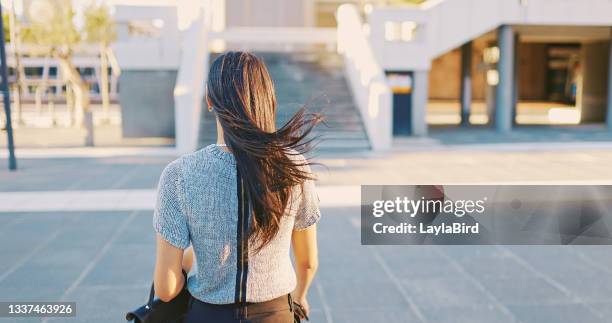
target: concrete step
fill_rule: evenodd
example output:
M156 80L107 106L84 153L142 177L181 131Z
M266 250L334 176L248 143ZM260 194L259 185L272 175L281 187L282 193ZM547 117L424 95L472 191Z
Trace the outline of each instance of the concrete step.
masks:
M344 75L342 58L338 55L325 52L311 52L307 53L261 53L257 55L263 58L268 68L273 80L277 97L277 127L283 126L301 107L306 106L309 112L322 112L325 117L325 125L319 125L311 135L323 137L323 141L317 146L317 150L328 151L350 151L369 150L370 146L359 112L356 107ZM200 134L200 145L204 146L216 141L216 124L211 113L205 110L202 114Z

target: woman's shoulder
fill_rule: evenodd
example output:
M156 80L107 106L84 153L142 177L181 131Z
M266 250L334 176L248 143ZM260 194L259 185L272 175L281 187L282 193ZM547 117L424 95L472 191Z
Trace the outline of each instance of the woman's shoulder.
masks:
M301 153L295 149L289 149L285 152L289 159L290 159L295 163L301 164L309 162L308 161L308 159Z
M310 160L301 153L298 151L294 149L289 149L286 153L293 163L299 167L304 171L309 172L311 172L310 167Z
M235 161L232 154L215 145L209 145L205 147L193 152L182 155L177 158L166 165L162 173L162 174L171 173L184 174L195 170L197 171L201 171L203 167L206 167L211 164L217 167L228 168L232 168L232 165L235 165Z

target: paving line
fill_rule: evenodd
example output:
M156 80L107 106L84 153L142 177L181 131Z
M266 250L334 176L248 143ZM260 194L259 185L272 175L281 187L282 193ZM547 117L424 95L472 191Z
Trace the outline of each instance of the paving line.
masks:
M37 212L70 211L117 211L152 210L155 206L157 193L156 189L112 189L110 190L88 190L52 191L4 192L0 192L0 201L23 201L23 203L0 203L0 212ZM317 188L321 207L358 207L360 203L360 185L350 186L322 186Z
M83 186L83 183L92 182L96 181L95 180L95 176L92 180L92 174L88 174L85 176L83 176L78 179L63 189L63 191L72 191L78 188ZM110 170L115 166L109 163L104 166L99 172L100 173L110 173ZM95 172L93 175L97 175Z
M95 267L102 258L109 251L111 246L115 241L125 230L131 222L137 216L137 211L133 211L121 224L111 237L88 264L71 285L65 290L60 299L60 301L66 301L66 299L81 283L87 276ZM41 323L46 323L52 318L48 317L42 320Z
M78 191L48 191L16 192L6 192L0 193L0 200L8 201L12 200L25 201L21 203L12 203L0 204L0 212L42 212L65 211L128 211L144 209L153 209L155 202L156 190L80 190Z
M314 286L321 301L322 306L323 308L323 312L326 319L327 323L333 323L333 318L331 314L331 308L328 303L327 300L324 290L321 284L317 281L315 281Z
M120 179L113 183L113 185L109 188L114 189L120 189L122 185L123 185L133 178L136 173L140 170L140 166L132 166L130 170L123 174L123 175Z
M557 141L547 142L525 142L450 144L442 144L434 138L424 143L416 144L395 143L389 153L422 152L457 151L511 152L518 151L560 151L575 150L608 149L612 148L612 141L593 141L561 142ZM164 157L175 158L181 155L174 147L75 147L71 148L23 148L15 150L19 158L36 159L92 158L105 158L131 156ZM359 157L378 156L382 154L366 150L350 153L338 153L330 152L320 153L321 157ZM4 150L0 150L0 159L7 158L8 153Z
M0 216L7 212L42 212L65 211L117 211L152 210L155 206L157 191L153 189L114 189L92 190L65 190L0 192ZM317 189L321 207L359 207L361 203L361 185L319 185ZM478 185L610 185L612 181L543 181L493 182L482 183ZM454 183L451 185L472 185L475 183ZM418 183L422 185L438 185L441 183Z
M148 293L149 289L151 288L151 284L149 283L147 284L136 284L114 285L88 285L85 287L80 287L83 289L99 291L120 290L120 291L131 290L144 290Z
M416 145L408 145L398 144L391 148L391 152L397 153L408 152L546 152L569 151L583 150L604 149L608 149L612 148L612 142L608 141L582 141L573 143L552 141L553 142L524 142L502 143L480 143L458 144L438 144Z
M458 271L468 280L471 282L482 292L491 300L494 302L495 307L501 311L505 314L511 319L515 322L519 322L517 319L508 308L491 293L487 290L485 286L475 277L466 270L461 264L451 257L442 251L441 252L437 246L433 248L435 252L441 256L445 259Z
M128 226L135 218L139 211L133 211L121 224L111 237L88 264L85 268L69 288L66 289L61 298L62 301L74 291L81 283L84 279L94 268L102 258L110 249L112 245L123 233Z
M571 248L566 248L570 251L569 252L575 255L580 258L593 267L602 271L612 274L612 268L611 268L596 261L593 257L589 256L570 247Z
M566 296L570 298L574 302L583 305L592 312L599 317L603 319L607 319L605 315L601 312L593 307L587 302L572 292L564 285L552 277L539 270L534 267L521 257L508 248L500 245L496 247L500 249L513 260L514 260L520 265L536 276L541 278L561 292Z
M573 294L570 290L550 276L533 267L528 262L508 248L504 246L495 246L499 249L501 249L502 253L508 256L513 260L533 274L538 277L541 278L561 292L566 296L575 301L581 301L578 297Z
M0 226L0 233L1 233L9 228L25 221L25 217L23 216L17 216L19 217L14 217L9 221Z
M16 154L19 158L36 159L47 159L80 158L104 158L129 156L166 157L174 158L180 155L174 147L76 147L72 148L26 148L16 149ZM8 154L5 150L0 150L0 158L6 158Z
M6 271L0 275L0 283L9 276L13 273L20 268L39 252L46 247L62 233L67 227L66 223L71 223L76 221L77 217L72 217L70 220L64 219L58 229L57 229L34 248L29 252L23 256L16 262Z
M427 320L422 312L416 304L412 299L401 286L402 286L400 280L395 275L390 268L382 256L375 247L372 247L373 252L372 252L377 263L382 267L383 271L389 280L394 284L404 300L420 322L427 322Z

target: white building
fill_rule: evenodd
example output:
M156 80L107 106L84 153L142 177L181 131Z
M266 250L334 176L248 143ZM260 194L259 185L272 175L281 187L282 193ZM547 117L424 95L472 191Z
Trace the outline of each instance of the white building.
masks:
M477 126L487 124L504 134L521 125L542 125L600 123L612 127L612 56L610 48L612 29L612 1L606 0L429 0L420 5L401 4L402 1L334 0L229 0L177 1L111 0L115 17L119 25L119 39L113 47L122 70L119 95L122 106L128 110L126 121L130 122L129 107L149 107L158 118L150 125L141 125L143 129L175 123L177 148L189 152L197 147L207 67L211 54L229 49L286 52L331 51L343 56L345 77L371 147L376 150L390 148L394 136L425 136L429 128L444 125Z
M252 1L215 1L208 8L211 19L203 32L208 43L204 50L219 50L219 44L210 39L225 40L227 48L249 49L292 50L305 44L320 43L328 45L333 41L332 29L337 36L338 51L345 57L346 75L373 149L391 146L393 135L426 135L430 125L443 124L492 125L502 134L521 124L549 124L606 123L612 128L612 69L610 47L612 24L612 2L603 0L440 0L429 0L418 6L387 4L383 1L295 1L289 2L280 0ZM389 75L391 83L384 80Z

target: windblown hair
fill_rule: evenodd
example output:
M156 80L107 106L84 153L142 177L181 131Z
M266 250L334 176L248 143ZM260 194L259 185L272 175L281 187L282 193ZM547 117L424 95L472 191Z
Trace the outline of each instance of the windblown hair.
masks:
M207 86L207 96L223 130L225 141L234 156L250 200L253 213L248 239L257 242L257 251L269 243L276 235L288 204L293 187L311 179L311 175L307 170L308 161L291 155L304 154L310 150L313 138L307 137L313 128L323 120L322 115L317 113L307 113L304 106L280 129L276 129L276 100L274 86L264 62L253 54L244 52L227 52L214 60L210 68Z

